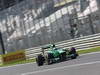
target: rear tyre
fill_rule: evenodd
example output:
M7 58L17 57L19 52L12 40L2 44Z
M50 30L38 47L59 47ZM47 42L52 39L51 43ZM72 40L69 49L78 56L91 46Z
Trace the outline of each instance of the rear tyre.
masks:
M42 66L44 64L44 60L45 60L43 56L44 55L39 54L36 59L36 62L38 66Z
M60 57L60 61L65 61L66 59L66 52L65 52L61 54Z
M77 55L75 54L71 54L71 59L76 59Z
M53 55L54 54L48 53L47 60L47 64L49 65L53 63L53 57L54 59Z

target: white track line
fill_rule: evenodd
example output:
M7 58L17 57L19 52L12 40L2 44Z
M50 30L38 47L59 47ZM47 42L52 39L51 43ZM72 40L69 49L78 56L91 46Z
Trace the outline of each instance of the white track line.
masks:
M79 64L72 65L60 67L49 69L41 70L41 71L29 72L21 74L22 75L26 75L39 73L51 71L58 70L62 69L75 67L87 65L95 64L100 63L100 61L94 61L96 62L91 62Z
M0 67L0 69L9 68L15 67L22 66L30 64L31 64L35 63L34 62L30 63L20 64L9 66L4 67Z

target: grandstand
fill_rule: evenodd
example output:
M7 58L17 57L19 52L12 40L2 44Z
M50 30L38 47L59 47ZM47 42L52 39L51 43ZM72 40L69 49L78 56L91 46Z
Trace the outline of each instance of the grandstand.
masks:
M50 43L54 43L57 42L71 39L94 34L99 33L100 33L100 5L99 7L100 0L17 0L0 0L0 7L1 5L0 12L0 29L2 33L4 42L5 48L7 51L8 52L17 51L15 50L25 49L42 45ZM74 24L77 24L77 28L75 32L72 35L71 30L72 29L73 29L72 25Z

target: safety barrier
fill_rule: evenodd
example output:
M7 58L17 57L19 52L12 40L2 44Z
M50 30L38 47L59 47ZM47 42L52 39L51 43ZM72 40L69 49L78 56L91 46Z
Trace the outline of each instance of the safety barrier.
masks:
M68 48L69 48L73 46L76 47L77 50L79 50L93 47L100 46L100 33L98 34L91 35L87 36L84 36L82 37L69 40L67 40L60 42L55 43L56 46L60 48L65 48L63 49ZM41 52L41 48L42 46L38 47L36 47L28 49L27 48L25 54L26 52L26 58L29 59L33 58L34 57Z

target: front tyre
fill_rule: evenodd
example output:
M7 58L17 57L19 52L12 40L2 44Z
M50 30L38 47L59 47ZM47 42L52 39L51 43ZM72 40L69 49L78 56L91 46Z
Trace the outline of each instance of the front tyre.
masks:
M42 54L39 54L36 58L36 62L38 66L42 66L44 64L44 60L45 60Z

